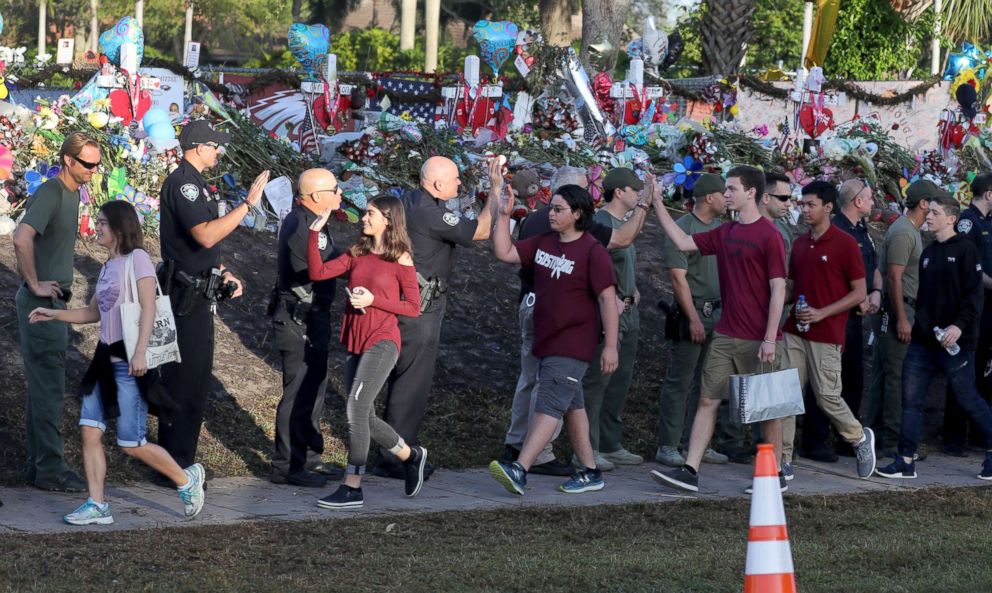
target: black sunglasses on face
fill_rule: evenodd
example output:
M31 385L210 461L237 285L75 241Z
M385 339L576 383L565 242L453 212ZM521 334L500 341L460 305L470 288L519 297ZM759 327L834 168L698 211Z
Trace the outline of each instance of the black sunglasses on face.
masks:
M790 201L792 197L791 194L782 195L776 194L768 194L772 197L775 198L784 203Z
M99 161L95 163L91 163L81 159L79 157L73 156L72 158L81 165L85 168L89 170L93 170L100 165Z

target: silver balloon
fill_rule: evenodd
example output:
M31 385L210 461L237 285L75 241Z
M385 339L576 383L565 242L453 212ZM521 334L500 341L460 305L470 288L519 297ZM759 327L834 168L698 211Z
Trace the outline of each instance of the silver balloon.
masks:
M572 100L578 115L583 124L585 141L592 143L598 138L609 139L617 132L614 126L607 120L594 97L591 87L590 80L584 67L573 50L570 48L567 62L563 76L566 91Z

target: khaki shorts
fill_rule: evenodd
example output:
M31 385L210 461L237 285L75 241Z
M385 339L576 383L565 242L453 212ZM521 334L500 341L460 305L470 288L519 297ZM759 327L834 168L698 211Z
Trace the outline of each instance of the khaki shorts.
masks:
M799 371L800 384L804 386L808 380L814 392L819 395L840 395L842 391L841 368L841 362L842 354L840 345L810 341L791 334L786 333L783 368L795 368Z
M701 378L700 393L701 397L722 400L729 399L729 379L731 375L775 371L779 369L782 357L782 349L781 342L777 343L775 361L771 363L761 363L758 356L762 340L747 340L730 337L715 331L705 359Z

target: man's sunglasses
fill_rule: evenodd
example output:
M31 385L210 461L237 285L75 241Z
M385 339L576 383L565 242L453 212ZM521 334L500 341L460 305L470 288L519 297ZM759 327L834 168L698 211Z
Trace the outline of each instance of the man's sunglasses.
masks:
M783 203L788 202L792 199L792 195L790 194L786 194L782 195L778 194L773 194L769 193L769 197L770 196L777 199Z
M82 166L88 170L92 170L99 166L101 162L91 163L86 161L79 158L80 157L73 156L72 158Z

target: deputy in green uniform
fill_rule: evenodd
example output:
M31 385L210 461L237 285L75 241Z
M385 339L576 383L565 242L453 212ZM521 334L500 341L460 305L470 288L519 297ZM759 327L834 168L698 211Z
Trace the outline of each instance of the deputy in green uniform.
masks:
M667 466L680 467L686 462L678 450L679 444L687 449L688 431L684 429L693 423L698 401L702 366L713 335L713 329L720 317L721 309L720 289L716 256L702 256L697 252L681 252L670 239L666 239L665 256L676 302L672 306L678 308L686 320L684 327L687 334L673 341L670 361L659 399L658 447L655 460ZM726 213L725 184L722 176L704 173L693 186L694 207L692 211L679 219L676 224L689 235L712 230L722 224L722 216ZM728 424L726 413L720 416L720 433L723 441L739 450L742 443L741 431ZM729 457L707 448L703 458L705 463L726 463Z
M879 268L882 272L884 287L879 331L881 335L874 360L872 377L867 395L863 404L863 424L873 428L879 436L877 446L881 452L897 447L900 434L902 411L902 365L910 340L915 317L916 298L919 285L919 265L923 244L920 229L925 222L929 207L929 200L937 195L950 194L929 180L918 180L907 188L905 202L907 213L892 223L885 234L883 246L879 253Z
M583 390L586 410L589 418L591 444L597 459L597 467L605 470L615 465L634 465L644 462L642 457L626 450L622 444L622 425L620 414L631 383L640 329L639 315L637 308L640 296L636 286L636 251L633 245L610 251L617 280L616 292L619 314L619 336L618 343L619 365L614 373L605 376L597 365L590 365L583 380ZM596 212L594 220L613 229L620 228L635 208L649 209L656 188L653 183L644 184L629 168L617 168L608 172L603 182L605 206ZM599 350L593 359L598 361ZM600 459L608 462L600 465Z
M86 491L86 484L65 462L60 426L65 394L65 357L68 346L68 328L65 322L29 323L28 314L37 307L64 309L71 296L75 239L78 234L79 188L90 181L101 159L99 144L90 137L78 132L67 136L60 150L60 173L40 186L27 201L25 214L15 230L13 241L19 269L24 281L15 296L22 354L27 382L26 425L28 455L27 478L38 488L54 491L81 492Z

